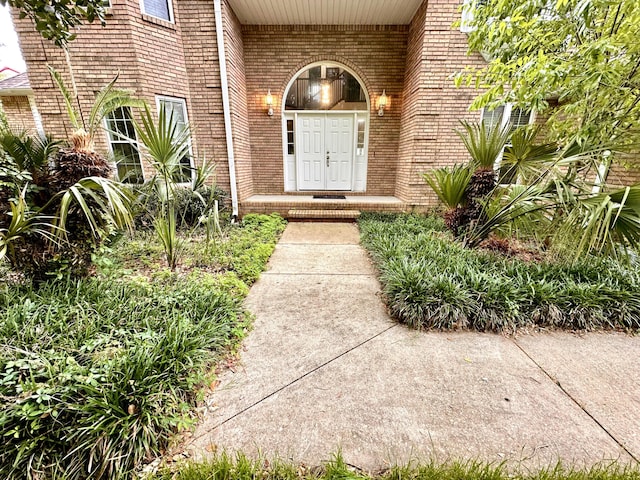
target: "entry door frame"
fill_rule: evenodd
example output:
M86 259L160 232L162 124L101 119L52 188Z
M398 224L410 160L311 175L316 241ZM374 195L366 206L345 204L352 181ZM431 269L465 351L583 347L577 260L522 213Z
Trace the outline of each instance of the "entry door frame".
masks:
M283 111L282 122L282 135L284 178L284 192L294 192L315 191L317 190L304 190L300 189L299 172L299 159L300 151L298 143L298 115L352 115L353 121L351 189L342 191L362 192L366 191L368 159L370 112L361 110L339 110L335 111L319 110ZM293 144L294 154L289 154L288 150L290 145L288 138L288 121L292 121L293 129ZM363 143L358 143L359 122L364 122Z

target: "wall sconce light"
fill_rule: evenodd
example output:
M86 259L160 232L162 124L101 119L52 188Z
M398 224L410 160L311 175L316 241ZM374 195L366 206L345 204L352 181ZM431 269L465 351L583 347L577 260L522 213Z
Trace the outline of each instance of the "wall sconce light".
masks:
M384 115L384 111L386 107L388 102L388 98L386 94L386 89L383 89L382 95L379 97L378 104L378 113L379 117Z
M273 97L269 88L266 98L266 102L268 109L267 113L269 117L274 115L273 104Z

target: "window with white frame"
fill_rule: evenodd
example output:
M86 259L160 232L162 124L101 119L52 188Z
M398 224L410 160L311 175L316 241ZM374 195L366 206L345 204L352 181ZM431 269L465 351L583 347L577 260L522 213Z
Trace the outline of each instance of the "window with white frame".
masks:
M183 131L188 128L188 121L186 105L186 100L179 98L164 96L156 96L158 111L164 107L167 118L172 118L174 123L177 127L177 131ZM184 157L180 159L180 169L174 180L179 183L187 183L191 181L194 170L192 156L191 146L190 144L189 151Z
M508 128L512 132L519 127L531 124L535 119L534 114L531 110L527 110L516 107L511 104L507 104L496 107L494 110L483 109L482 114L482 120L489 128L499 124L501 128ZM514 173L510 173L507 168L502 167L503 152L501 153L496 160L494 167L498 174L500 182L504 184L515 183ZM508 142L505 147L510 145Z
M173 17L172 4L171 0L141 0L142 11L143 13L166 21L173 22Z
M110 149L114 156L116 164L117 178L124 183L140 184L144 182L144 176L140 158L138 144L130 108L128 107L120 107L108 114L105 120L108 137L108 141Z

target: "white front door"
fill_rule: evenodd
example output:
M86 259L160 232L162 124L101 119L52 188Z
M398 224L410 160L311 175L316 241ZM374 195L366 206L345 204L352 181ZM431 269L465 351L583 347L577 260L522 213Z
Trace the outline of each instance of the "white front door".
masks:
M297 138L298 186L299 190L352 190L352 184L354 131L354 115L326 113L328 114L298 114Z

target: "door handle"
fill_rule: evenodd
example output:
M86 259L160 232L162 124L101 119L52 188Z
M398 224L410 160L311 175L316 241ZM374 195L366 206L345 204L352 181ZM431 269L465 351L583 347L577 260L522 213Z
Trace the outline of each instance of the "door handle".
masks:
M328 150L326 153L326 166L329 167L330 156L330 152Z

